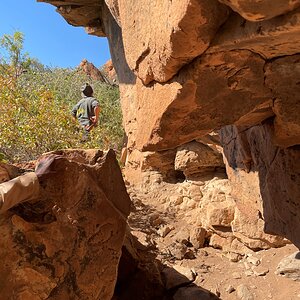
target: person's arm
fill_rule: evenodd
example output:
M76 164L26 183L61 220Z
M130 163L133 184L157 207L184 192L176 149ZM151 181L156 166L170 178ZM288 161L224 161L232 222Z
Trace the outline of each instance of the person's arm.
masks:
M0 185L0 214L5 213L9 209L23 202L32 200L36 199L39 195L39 191L40 187L38 177L34 172L31 172L17 177L1 184Z
M100 112L100 108L101 107L98 106L94 107L94 116L93 123L96 124L97 124L99 117Z
M100 110L99 103L97 100L95 100L92 102L93 112L93 117L90 118L90 119L92 123L92 127L97 125L97 123L99 119Z
M79 106L75 105L72 110L71 113L72 116L74 121L78 120L77 119L76 117L77 113L78 107Z
M0 184L0 214L5 213L9 209L23 202L35 200L39 197L40 189L40 183L48 179L49 176L54 176L57 171L57 161L63 157L59 155L52 154L42 158L38 163L35 169L35 172L30 172L22 175Z

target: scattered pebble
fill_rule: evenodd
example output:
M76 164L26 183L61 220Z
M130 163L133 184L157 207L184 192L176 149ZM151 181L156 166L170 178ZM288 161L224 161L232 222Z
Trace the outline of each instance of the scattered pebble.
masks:
M217 286L210 292L214 293L217 297L220 297L221 294L218 286Z
M235 288L231 285L230 285L226 288L226 292L231 293L235 291Z
M253 275L255 273L251 270L246 270L245 273L246 276L249 277Z
M237 262L241 260L242 259L242 255L238 253L232 252L224 252L223 255L225 257L231 261L232 262Z
M300 252L296 252L282 259L277 267L275 274L283 276L289 278L296 281L300 281Z
M254 296L251 292L250 288L247 286L243 284L242 284L237 287L237 295L238 299L245 300L254 300Z
M257 276L265 276L268 272L269 274L269 269L267 268L257 268L255 269L254 270L254 274Z
M200 256L205 256L205 257L209 255L207 251L203 249L199 249L201 250L198 250L197 255Z
M159 227L161 228L157 231L160 236L162 237L166 237L168 233L172 231L175 228L172 226L164 225L166 226Z
M232 278L237 279L241 279L242 278L240 273L236 272L233 272L232 274Z
M260 263L261 262L260 259L254 256L248 256L247 259L248 262L256 266L258 266Z

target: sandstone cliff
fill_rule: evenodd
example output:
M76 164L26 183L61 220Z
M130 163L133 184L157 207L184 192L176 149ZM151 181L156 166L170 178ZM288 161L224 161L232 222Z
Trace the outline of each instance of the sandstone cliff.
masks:
M106 82L106 78L103 75L100 70L96 68L93 64L89 62L85 59L83 59L80 64L78 68L82 73L86 74L89 78L93 80L102 82Z
M167 156L172 166L168 174L182 170L181 166L174 167L175 156L179 155L185 144L198 139L215 130L220 130L221 139L228 178L233 189L230 193L235 207L231 228L234 234L241 240L241 234L236 218L241 215L242 207L249 204L254 207L248 217L260 216L255 222L261 222L260 231L275 233L288 238L299 246L300 215L299 190L300 185L299 158L300 130L299 105L300 55L300 1L263 1L241 0L235 1L219 0L137 1L119 0L85 1L49 1L42 1L56 5L60 14L72 25L86 27L88 33L108 37L113 61L120 83L125 128L128 138L127 176L129 181L134 181L134 170L141 170L139 166L147 164L145 155L138 151L150 151L160 159L152 162L153 168L165 178L165 151L171 149L175 153ZM193 168L204 167L196 161Z

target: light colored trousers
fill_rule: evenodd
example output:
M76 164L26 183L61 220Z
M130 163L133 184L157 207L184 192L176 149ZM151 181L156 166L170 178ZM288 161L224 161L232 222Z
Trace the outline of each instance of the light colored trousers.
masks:
M0 213L4 213L9 209L20 203L27 201L32 200L38 197L39 193L39 182L37 177L34 172L30 172L0 184Z

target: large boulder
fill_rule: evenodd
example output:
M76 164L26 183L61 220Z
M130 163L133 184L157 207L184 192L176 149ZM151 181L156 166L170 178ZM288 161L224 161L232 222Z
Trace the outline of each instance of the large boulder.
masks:
M300 31L300 7L291 12L266 21L256 22L247 21L239 15L234 13L230 15L227 21L218 32L207 52L213 53L220 51L239 49L248 49L258 54L267 59L289 55L293 55L299 53L300 42L298 38Z
M1 237L0 254L3 259L0 268L1 278L0 293L4 299L89 299L93 300L104 299L108 300L112 297L117 276L117 272L126 226L126 218L129 213L130 200L127 194L118 164L112 151L105 153L98 151L91 153L68 151L57 153L51 153L44 156L39 164L43 165L49 157L55 157L50 170L46 175L40 178L40 194L35 200L23 203L0 215L0 227Z
M80 0L70 0L72 1L66 0L59 1L53 0L37 0L37 2L44 2L52 4L57 7L57 12L61 14L67 21L70 25L77 26L82 26L86 27L88 33L93 34L99 36L105 36L103 27L100 20L101 16L101 10L102 6L100 1L96 0L90 0L86 1Z
M225 4L230 6L233 10L238 12L240 14L246 19L253 21L260 21L265 19L269 19L279 15L283 14L292 10L299 6L300 6L300 1L298 0L291 1L273 0L264 0L260 1L254 0L218 0Z
M183 145L177 148L175 160L175 169L183 172L186 178L197 175L197 173L201 173L216 169L216 168L224 166L222 155L215 147L207 145L203 143L201 143L194 141Z
M176 152L176 150L169 150L158 152L142 152L136 149L128 151L127 158L128 162L126 168L124 172L126 178L130 183L132 185L137 185L144 184L148 185L152 182L171 181L175 181L176 177L176 172L174 168L174 163Z
M18 176L22 174L22 170L21 169L16 167L16 166L5 163L0 162L0 183L5 182Z
M139 105L135 117L139 130L135 132L135 147L145 150L154 151L172 148L202 136L221 126L238 122L249 123L253 122L251 116L244 122L240 119L246 115L256 115L257 109L262 105L268 103L273 93L264 85L264 69L265 61L258 55L250 51L239 51L221 52L214 54L206 54L195 60L188 67L183 69L167 84L156 83L149 87L143 85L138 80L136 84L137 92L137 100ZM128 137L132 139L133 135Z
M194 212L198 217L198 221L202 227L204 227L211 236L210 243L213 247L220 248L226 251L232 251L237 253L244 254L251 250L268 249L272 247L279 247L284 245L288 242L281 237L264 233L264 222L261 211L261 204L259 197L255 192L246 191L244 187L239 188L241 183L238 184L236 177L240 176L236 169L235 175L230 174L229 179L215 179L208 181L202 189L201 189L203 196ZM255 187L255 180L251 186ZM252 176L247 180L251 181ZM237 241L239 242L237 247Z
M137 1L133 0L119 0L120 17L126 57L130 68L135 71L140 79L146 84L152 81L166 82L176 74L180 68L205 51L219 28L226 19L228 10L227 7L214 0L187 0L165 1L155 0L150 2L146 0Z

